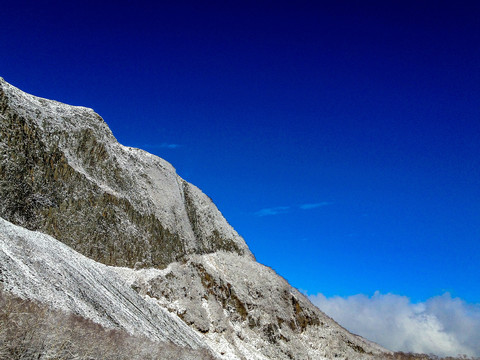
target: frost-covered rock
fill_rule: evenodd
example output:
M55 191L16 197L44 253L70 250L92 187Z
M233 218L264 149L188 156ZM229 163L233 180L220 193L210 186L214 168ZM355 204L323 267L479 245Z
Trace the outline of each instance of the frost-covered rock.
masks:
M120 329L137 336L144 336L156 341L169 342L182 346L193 348L207 347L204 340L175 315L170 313L154 301L149 301L133 290L116 272L114 268L98 263L76 252L64 244L47 235L22 228L0 218L0 279L3 289L25 299L35 300L49 305L53 308L76 314L93 321L107 328Z
M87 256L108 265L132 266L136 265L163 267L173 261L181 260L185 255L195 253L201 254L222 250L231 251L252 257L245 242L227 222L210 199L197 188L180 178L169 163L144 151L119 144L102 118L91 109L68 105L27 94L0 79L0 199L0 216L18 225L49 234Z
M248 258L225 252L218 252L213 254L201 255L193 255L186 263L172 263L164 270L150 269L135 270L124 268L116 269L138 292L147 298L157 299L158 303L179 315L185 322L204 335L209 345L229 359L327 359L335 358L370 359L385 354L386 350L376 345L348 332L311 304L307 298L291 286L271 269Z
M168 339L183 346L209 346L223 359L379 359L389 352L380 347L346 331L319 310L271 269L257 263L244 241L227 222L210 199L197 188L180 178L169 163L144 151L120 145L99 115L87 108L71 106L29 95L10 85L0 78L0 216L6 220L0 220L0 277L6 289L20 296L40 301L54 307L70 311L109 327L117 327L158 340Z

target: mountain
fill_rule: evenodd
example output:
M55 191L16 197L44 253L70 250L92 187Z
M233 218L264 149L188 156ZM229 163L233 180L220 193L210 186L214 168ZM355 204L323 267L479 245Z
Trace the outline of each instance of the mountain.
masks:
M144 151L119 144L102 118L91 109L68 105L26 94L0 78L0 236L0 278L4 291L93 321L107 328L118 329L156 341L167 341L186 348L204 350L221 359L370 359L387 357L390 352L345 330L310 303L308 299L269 268L257 263L245 242L227 222L208 196L178 176L169 163Z

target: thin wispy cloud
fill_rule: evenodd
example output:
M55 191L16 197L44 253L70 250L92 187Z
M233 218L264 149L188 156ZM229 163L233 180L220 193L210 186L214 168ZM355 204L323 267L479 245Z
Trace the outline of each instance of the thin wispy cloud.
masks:
M259 210L253 214L260 217L266 216L270 216L288 213L295 211L298 211L298 209L305 210L309 210L318 208L326 206L332 204L331 202L319 202L315 203L307 203L299 205L291 206L282 206L266 208Z
M167 149L176 149L182 147L182 145L173 143L162 143L160 144L143 144L142 146L143 148L156 149L166 148Z
M319 202L317 203L308 203L300 205L300 209L305 210L309 210L318 208L333 204L330 202Z
M163 143L159 146L163 148L173 149L176 149L182 146L180 144L168 143Z
M371 297L360 294L344 298L338 296L327 298L322 294L309 296L310 300L328 315L349 330L394 351L398 351L422 353L431 353L441 356L455 356L463 354L480 358L480 304L469 304L458 298L453 298L447 293L441 296L433 297L424 302L418 303L412 303L408 297L391 294L384 295L377 292Z
M290 207L288 206L278 206L280 207L276 207L266 208L262 209L254 213L254 215L260 217L276 215L280 214L284 214L290 211Z

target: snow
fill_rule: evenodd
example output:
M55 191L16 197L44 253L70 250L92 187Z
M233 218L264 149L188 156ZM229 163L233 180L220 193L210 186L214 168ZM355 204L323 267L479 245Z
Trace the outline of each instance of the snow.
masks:
M205 347L204 340L176 316L170 313L153 301L147 301L133 290L112 268L89 259L49 236L41 233L30 231L12 224L0 218L0 279L5 290L23 298L33 299L49 305L54 308L82 316L108 328L122 329L133 335L144 336L157 341L171 341L176 344L194 348Z
M90 108L68 105L55 101L45 99L28 94L0 79L0 89L7 95L10 107L15 109L17 114L35 123L44 139L44 143L58 146L64 153L68 164L105 192L127 200L142 214L147 215L154 214L164 227L183 238L187 252L194 252L201 247L200 241L204 241L218 233L224 239L228 239L234 242L242 254L253 257L242 237L231 227L211 200L198 188L179 177L174 167L166 161L143 150L120 145L103 119ZM100 165L93 169L85 167L77 152L79 140L86 131L92 134L89 136L106 150L105 168L110 170L103 170ZM185 195L185 188L188 192L197 214L197 221L201 230L202 240L195 234L187 214ZM115 169L116 173L114 177L110 169ZM119 182L120 177L123 181Z
M299 359L331 359L337 354L339 358L371 359L386 352L383 348L348 332L311 304L305 296L292 287L271 269L260 264L249 258L232 253L219 251L215 253L203 255L193 255L184 263L173 263L163 270L147 269L137 270L126 268L115 268L116 272L146 297L154 299L161 305L178 314L183 314L184 318L193 328L201 330L207 344L225 359L287 359L289 353ZM323 326L310 325L303 331L293 330L285 324L297 321L292 303L293 298L297 301L306 316L318 317ZM286 339L271 343L265 336L265 330L272 324L277 324L280 318L284 322L277 331ZM248 313L247 318L242 318L231 304L231 299L238 299L243 305ZM362 347L369 355L356 352L351 345ZM249 323L249 318L255 319L259 323L251 328ZM227 287L229 293L224 292Z
M61 310L75 313L109 328L123 329L132 334L146 336L152 340L171 341L181 346L211 348L221 359L324 359L335 358L366 359L381 358L386 350L346 331L310 303L307 298L291 286L271 269L256 262L245 242L228 223L211 200L196 187L180 178L171 164L142 150L119 144L102 118L91 109L67 105L29 95L0 79L0 92L5 91L11 108L34 124L44 143L63 152L69 165L96 187L121 199L125 199L141 214L156 217L164 227L180 237L185 244L184 261L169 264L165 269L135 269L109 267L89 259L48 235L27 230L0 219L0 279L4 289L24 298L33 299ZM106 154L102 163L91 166L77 154L79 142L85 132ZM233 242L237 248L230 251L220 251L221 247L216 238ZM196 229L189 218L194 212ZM360 354L355 347L361 347L366 353Z

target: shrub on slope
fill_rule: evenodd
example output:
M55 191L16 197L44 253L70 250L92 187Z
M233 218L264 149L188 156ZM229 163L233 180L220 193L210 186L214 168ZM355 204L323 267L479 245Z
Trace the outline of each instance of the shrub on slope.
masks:
M145 338L135 337L123 331L115 330L108 330L97 324L78 316L57 311L29 300L24 300L14 296L0 289L0 360L27 359L54 359L58 360L69 359L87 360L100 359L110 360L151 359L178 359L189 360L214 358L205 350L194 350L185 348L169 343L154 342Z

